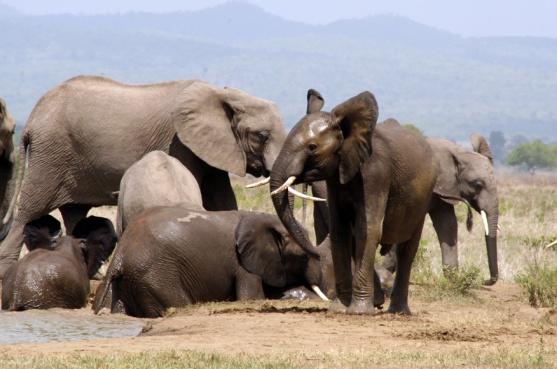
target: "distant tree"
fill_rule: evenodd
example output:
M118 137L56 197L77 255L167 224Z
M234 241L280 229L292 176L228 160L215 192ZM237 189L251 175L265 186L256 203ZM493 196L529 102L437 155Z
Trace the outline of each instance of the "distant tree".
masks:
M554 145L547 145L540 140L536 140L516 146L510 153L507 158L507 164L514 166L525 166L531 171L537 168L553 168L557 167L557 150Z
M500 162L504 162L505 156L505 145L506 141L504 135L501 131L492 131L489 136L489 144L495 160Z
M420 128L419 128L415 125L411 123L406 123L408 124L403 124L404 127L409 129L425 137L425 136L421 130Z

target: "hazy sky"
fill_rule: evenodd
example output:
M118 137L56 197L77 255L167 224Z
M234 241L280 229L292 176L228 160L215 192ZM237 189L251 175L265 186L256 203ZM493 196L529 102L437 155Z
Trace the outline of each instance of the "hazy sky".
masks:
M246 0L273 13L289 19L313 23L326 23L342 18L352 18L375 14L390 13L406 16L419 22L468 36L494 36L509 35L518 36L527 35L553 37L557 38L557 0L468 0L464 1L452 0L344 0L340 1L318 0ZM165 12L179 10L193 10L216 5L225 0L159 0L155 1L139 0L97 0L93 1L59 0L0 0L1 2L14 7L25 13L37 14L58 13L108 13L134 11Z

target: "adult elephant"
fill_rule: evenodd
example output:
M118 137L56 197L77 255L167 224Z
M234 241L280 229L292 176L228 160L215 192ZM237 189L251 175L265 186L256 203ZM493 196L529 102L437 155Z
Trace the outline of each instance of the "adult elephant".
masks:
M83 218L92 206L117 204L113 194L118 188L124 171L148 152L159 149L177 158L189 169L196 179L201 190L204 207L209 210L225 210L238 208L227 173L243 176L247 173L257 176L267 176L286 134L275 105L232 88L220 88L201 81L177 81L148 85L125 85L103 77L81 77L68 80L43 96L33 110L23 132L21 144L21 162L26 163L20 191L19 209L11 229L0 251L0 278L4 274L7 267L18 259L23 225L59 207L67 229L70 233L78 220Z
M47 215L28 223L24 229L24 237L25 243L30 252L9 268L2 282L2 309L19 311L30 309L47 309L56 307L65 308L83 308L86 304L90 289L90 279L98 270L101 265L109 256L114 248L116 241L116 236L112 224L108 219L92 216L78 222L71 236L60 237L61 225L53 216Z
M331 306L331 310L360 314L372 314L374 310L374 293L379 287L379 282L373 268L377 244L400 244L397 255L398 269L388 312L409 314L408 299L408 289L411 265L418 247L425 216L437 175L437 170L431 149L423 137L405 128L377 125L378 107L373 95L366 91L337 106L330 113L320 112L324 100L314 99L310 90L310 104L309 114L302 118L289 133L271 172L270 186L274 206L283 223L293 237L308 253L317 258L319 254L294 218L286 190L293 184L327 180L327 199L330 209L331 245L336 281L337 298ZM354 261L354 275L351 268L351 257Z
M189 170L176 159L161 151L157 150L147 154L127 169L122 178L118 198L118 209L116 218L118 236L121 236L126 227L135 216L141 213L144 209L159 206L171 206L182 205L192 209L197 208L203 210L202 196L198 183Z
M467 227L469 231L472 226L472 218L470 206L481 215L484 227L490 277L484 284L493 285L498 279L497 244L498 218L498 197L496 180L493 169L492 156L489 146L484 137L478 134L472 134L471 141L474 151L465 149L448 140L431 138L427 140L434 152L436 160L439 162L440 168L429 213L441 246L443 265L447 267L458 267L458 247L457 240L458 226L454 208L455 204L461 201L468 205Z
M181 207L158 207L145 210L131 222L122 237L109 266L103 287L98 293L93 307L96 312L107 306L113 311L124 311L130 315L141 317L160 317L168 307L179 307L199 302L253 299L266 298L266 289L272 287L286 290L290 287L302 285L311 286L319 294L334 292L334 279L329 247L316 248L322 260L310 258L290 236L275 215L240 211L212 212Z
M8 233L12 220L11 214L8 215L8 209L16 187L15 162L15 158L13 140L13 136L15 129L15 121L9 112L4 100L0 99L0 219L4 219L2 224L0 224L0 240L4 239Z

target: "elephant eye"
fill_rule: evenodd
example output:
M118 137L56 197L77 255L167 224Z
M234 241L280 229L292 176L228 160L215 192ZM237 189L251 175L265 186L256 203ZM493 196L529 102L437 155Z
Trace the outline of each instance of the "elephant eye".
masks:
M479 180L477 180L473 182L473 184L474 188L478 190L483 188L484 186L483 187L483 182Z
M267 141L270 135L271 134L267 131L259 131L257 135L261 142L263 143Z
M308 148L310 152L314 152L317 148L317 145L314 143L310 143L308 146Z

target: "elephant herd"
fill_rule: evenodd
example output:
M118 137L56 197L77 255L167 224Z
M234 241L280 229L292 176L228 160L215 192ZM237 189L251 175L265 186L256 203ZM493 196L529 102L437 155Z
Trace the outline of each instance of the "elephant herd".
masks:
M385 303L385 293L376 269L385 267L395 275L388 312L409 314L408 293L412 263L417 251L426 214L430 215L441 246L443 265L458 268L456 203L463 202L468 206L467 227L472 228L471 208L480 213L485 230L491 285L498 280L497 251L498 201L490 147L481 135L472 135L472 151L445 140L427 138L391 119L378 124L378 104L372 93L365 91L324 112L324 98L314 89L307 91L306 114L287 134L275 104L232 88L221 88L202 81L177 81L147 85L127 85L102 77L79 76L65 82L45 94L35 106L22 133L17 162L12 140L15 124L4 102L0 100L0 167L1 215L0 277L2 281L2 309L81 308L87 304L91 278L102 278L92 305L96 313L106 309L140 317L161 317L168 308L209 301L224 301L308 296L332 301L329 310L353 314L372 314ZM248 187L268 185L276 215L239 210L228 175L264 177ZM293 196L314 200L314 226L318 246L314 246L305 227L294 217ZM108 219L86 215L91 207L117 204L116 229ZM311 184L313 196L296 191L293 186L300 183ZM58 208L62 214L65 236L60 223L48 213ZM385 256L383 266L374 265L378 247ZM22 243L30 251L20 259ZM104 277L98 270L109 259Z

